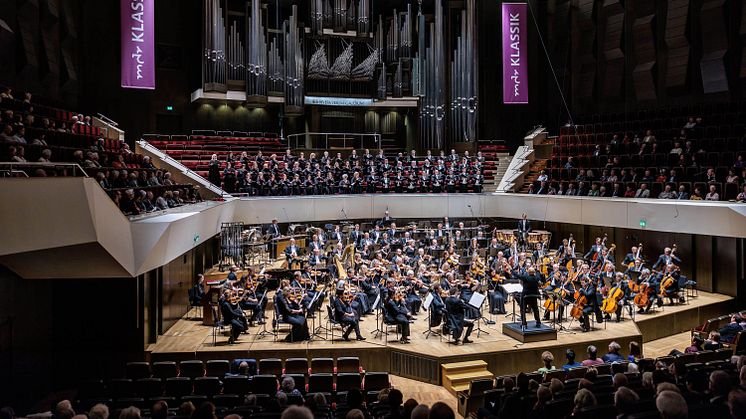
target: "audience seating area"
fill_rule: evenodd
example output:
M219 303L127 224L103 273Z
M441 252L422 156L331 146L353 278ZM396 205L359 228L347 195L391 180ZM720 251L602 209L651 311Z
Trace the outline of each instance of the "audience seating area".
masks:
M660 383L671 383L686 400L690 418L714 418L713 414L722 412L723 404L713 404L708 400L715 396L708 391L708 376L715 371L724 371L728 378L728 387L724 394L739 387L739 372L743 359L737 364L731 362L732 350L727 348L716 351L707 351L662 357L637 359L633 367L626 361L565 369L561 367L547 372L533 372L501 376L491 379L472 382L469 391L459 395L461 403L470 398L480 399L482 409L481 416L488 413L499 418L534 417L563 419L567 417L594 418L618 417L635 418L661 418L655 403L656 387L659 394L662 390ZM622 386L634 392L639 399L627 404L615 401L615 392ZM577 400L580 389L588 389L593 396L593 401ZM550 391L540 390L540 386Z
M172 181L168 172L157 169L145 156L131 152L127 144L116 140L100 138L101 130L91 125L91 118L74 112L37 104L37 98L25 92L23 101L13 98L11 89L3 88L0 97L0 162L10 163L0 168L0 176L9 177L87 176L94 177L126 215L137 215L153 211L166 209L202 200L193 184L181 185Z
M746 103L712 106L695 106L627 115L619 114L596 115L581 121L580 125L563 127L554 145L551 158L547 160L537 160L532 167L523 192L543 194L567 194L572 183L570 195L619 197L634 197L642 184L646 184L650 198L736 200L746 184L746 126L742 122L746 112ZM676 196L679 190L686 193L681 198L665 193L667 185ZM708 197L710 191L718 194ZM542 184L543 174L547 181Z
M75 404L78 411L86 411L99 402L105 404L111 409L121 409L132 406L147 410L155 401L163 400L175 408L188 400L198 407L202 402L209 401L215 404L221 416L237 412L245 417L248 410L252 413L269 412L280 413L275 405L278 392L284 392L287 396L287 405L301 405L316 394L321 394L327 402L328 413L333 416L336 409L345 404L347 392L360 390L369 403L376 400L379 392L390 387L388 372L366 372L357 357L341 357L337 358L287 358L212 360L204 362L200 360L145 362L127 362L125 377L113 379L84 382L79 386ZM288 377L293 379L292 389L280 383Z

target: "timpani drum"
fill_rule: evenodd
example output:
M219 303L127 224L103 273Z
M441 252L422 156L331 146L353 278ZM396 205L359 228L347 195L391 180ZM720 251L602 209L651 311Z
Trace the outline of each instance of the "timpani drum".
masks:
M496 233L498 241L507 244L512 244L515 240L516 237L514 233L514 230L506 229L502 229L504 230L498 230Z
M537 230L536 232L540 235L539 241L540 239L540 243L548 243L551 241L552 233L548 231L541 230Z
M528 233L527 242L528 244L533 245L540 244L541 242L541 234L537 231L532 232Z

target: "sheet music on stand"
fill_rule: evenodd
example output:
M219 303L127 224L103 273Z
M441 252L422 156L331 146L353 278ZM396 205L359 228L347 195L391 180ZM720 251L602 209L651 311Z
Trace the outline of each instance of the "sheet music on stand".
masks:
M474 292L472 296L468 302L469 305L475 308L479 309L482 305L486 298L486 295L481 293L475 292Z
M381 300L381 294L379 293L376 297L376 299L373 304L371 310L375 310L377 309L379 304Z
M523 290L523 286L520 284L515 283L517 284L503 284L503 287L509 295L510 294L521 293Z
M310 310L314 305L317 300L322 293L318 291L307 305L307 310Z
M428 293L428 294L425 300L422 305L424 309L429 311L429 309L434 299L434 297L432 293Z

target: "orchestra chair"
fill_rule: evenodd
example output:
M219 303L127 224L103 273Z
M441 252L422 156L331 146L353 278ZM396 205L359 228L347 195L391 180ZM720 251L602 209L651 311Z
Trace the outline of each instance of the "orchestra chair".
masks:
M360 366L360 359L357 357L338 357L337 360L336 373L364 373L364 369Z
M260 375L272 375L276 377L280 377L283 372L282 364L282 360L278 358L267 358L263 359L260 359L258 363L258 371Z
M187 377L193 379L205 376L205 368L204 363L200 360L186 360L180 362L179 366L180 372L180 377Z
M484 406L486 409L494 414L498 412L495 411L500 407L499 403L502 395L505 394L504 389L496 389L485 390L483 394L484 402Z
M307 358L288 358L285 360L284 373L285 375L301 374L305 375L309 373L309 362Z
M152 373L153 377L164 379L164 380L171 377L175 377L179 375L178 368L176 362L172 361L161 361L157 362L152 362Z
M485 406L484 392L494 388L494 380L490 378L471 380L468 390L464 391L460 391L457 393L458 405L458 413L463 417L468 417L470 413L475 411L479 408Z
M332 310L331 304L327 306L327 318L329 326L327 329L331 336L331 342L334 343L334 328L337 327L342 328L342 326L336 317L333 309Z
M219 314L219 310L217 305L211 305L210 307L212 311L214 322L212 328L212 332L213 346L217 346L217 335L222 334L225 326L222 319Z
M197 300L196 295L196 291L195 287L190 287L188 290L188 300L189 304L188 309L184 317L188 320L190 319L189 315L192 310L199 311L200 313L199 317L195 317L191 319L202 317L202 302ZM206 296L203 298L207 298Z
M394 327L395 334L398 342L400 340L399 335L399 324L394 321L395 316L392 317L386 304L383 304L382 311L382 320L384 327L382 333L385 337L385 343L387 346L388 342L389 328Z
M242 397L250 392L250 382L247 376L242 375L226 376L223 382L223 394L233 394Z
M230 362L227 360L208 360L206 363L206 375L209 376L221 378L225 376L229 372L230 368Z
M334 360L331 358L312 358L311 363L311 368L310 373L334 373Z
M292 333L292 325L289 323L284 321L279 311L279 306L275 303L273 309L274 316L272 325L273 339L276 343L277 339L277 335L281 332L281 326L286 326L289 333Z
M238 374L240 365L243 361L247 363L249 367L248 376L252 376L257 374L257 361L252 358L236 358L231 361L230 368L230 372L234 374Z
M148 362L126 362L126 377L133 380L137 380L143 378L147 378L151 376L150 365Z

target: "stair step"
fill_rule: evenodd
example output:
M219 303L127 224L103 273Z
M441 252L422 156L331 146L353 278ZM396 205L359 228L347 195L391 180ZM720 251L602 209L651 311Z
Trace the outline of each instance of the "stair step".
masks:
M486 370L477 371L467 372L455 374L450 374L446 375L446 379L453 385L456 385L470 382L477 379L492 378L493 374Z
M441 366L444 374L471 368L476 367L486 369L488 365L486 361L482 360L474 360L470 361L465 361L452 363L442 364Z

